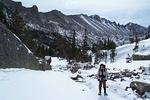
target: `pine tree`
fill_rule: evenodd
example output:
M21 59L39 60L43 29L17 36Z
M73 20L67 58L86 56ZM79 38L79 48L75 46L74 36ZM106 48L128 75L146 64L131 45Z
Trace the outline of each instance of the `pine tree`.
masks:
M108 49L112 50L115 50L116 48L117 47L115 42L111 41L110 42L109 46L110 44L110 48Z
M107 50L107 41L108 40L104 39L103 48L105 50Z
M114 58L116 54L115 55L116 43L113 41L108 37L107 40L105 38L103 45L105 51L104 54L104 58L106 63L107 61L107 55L108 57L107 53L109 49L111 51L110 58L111 62L114 62Z
M6 17L4 13L2 8L0 8L0 22L4 23L5 25L6 23Z
M74 30L73 29L72 42L72 54L74 58L76 54L76 37L75 39L76 35L76 31Z
M94 53L100 51L98 50L103 50L104 48L104 46L103 41L99 40L98 42L93 44L92 46L92 50Z
M149 39L150 38L150 34L147 34L145 37L145 39Z
M45 54L46 54L45 49L43 44L42 46L38 46L37 50L36 51L36 56L43 58L44 58Z
M139 40L137 34L138 33L133 32L134 36L135 48L134 46L133 51L137 52L139 47L138 44L139 46Z
M130 35L129 37L129 41L130 43L134 43L134 39L133 35Z
M146 39L150 38L150 26L148 26L145 38Z
M137 34L135 32L135 42L137 46L139 42L139 40Z
M98 51L98 46L95 42L92 46L92 52L95 53Z
M87 41L88 37L87 36L87 29L85 29L84 37L83 42L83 47L82 45L83 52L87 52L86 51L89 47Z
M115 49L111 49L110 57L110 61L113 62L115 61L115 55L116 57Z
M10 29L11 27L11 29L16 35L20 37L22 35L25 28L25 25L21 16L20 16L18 11L16 10L15 10L12 15Z

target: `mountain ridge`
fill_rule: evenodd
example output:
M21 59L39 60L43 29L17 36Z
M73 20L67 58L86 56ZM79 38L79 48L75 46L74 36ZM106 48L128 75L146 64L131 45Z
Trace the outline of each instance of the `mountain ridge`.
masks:
M55 32L59 33L63 36L68 35L66 36L71 36L73 30L75 30L77 34L77 39L79 44L82 44L83 38L82 38L85 32L84 33L85 28L88 32L89 44L97 43L98 41L103 39L104 38L110 38L114 41L119 45L121 45L129 42L129 38L134 31L142 37L144 37L147 30L147 28L137 24L132 23L132 28L129 24L129 23L125 25L121 25L118 23L110 21L105 18L101 18L100 16L96 15L91 15L89 16L85 14L71 15L66 15L62 13L63 12L57 10L53 10L48 12L40 12L39 13L38 8L35 4L31 7L24 7L21 2L17 2L10 0L1 0L7 7L13 10L17 9L24 20L27 26L31 29L33 29L46 32ZM135 27L139 28L138 30L133 28L135 28Z

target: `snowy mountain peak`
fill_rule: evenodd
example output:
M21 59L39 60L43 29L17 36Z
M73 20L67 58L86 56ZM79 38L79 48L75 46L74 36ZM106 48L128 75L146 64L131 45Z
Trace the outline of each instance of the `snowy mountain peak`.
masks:
M102 18L97 15L95 15L89 16L85 14L75 15L66 15L61 12L62 11L55 10L48 12L44 13L42 12L38 12L38 8L35 6L31 7L30 9L23 6L13 1L9 0L2 0L2 4L3 2L8 8L13 9L17 9L28 27L32 28L30 29L35 29L39 31L50 32L55 32L59 33L63 36L65 36L67 33L69 37L70 35L72 30L76 30L76 31L80 37L77 38L78 41L82 41L83 39L82 37L84 33L84 31L86 28L89 34L88 33L89 42L88 40L89 45L90 45L97 42L99 39L108 36L106 37L111 37L118 45L122 45L124 43L129 42L129 35L130 35L132 30L134 30L143 37L144 37L144 34L147 30L148 29L139 25L134 24L126 25L120 25L119 23L117 24L116 22L112 22L104 18Z
M35 5L34 4L31 8L33 11L38 12L38 7Z
M50 11L50 13L52 13L58 15L65 15L60 11L55 9L55 10Z
M100 20L100 16L98 15L91 15L90 17L95 19L99 21Z

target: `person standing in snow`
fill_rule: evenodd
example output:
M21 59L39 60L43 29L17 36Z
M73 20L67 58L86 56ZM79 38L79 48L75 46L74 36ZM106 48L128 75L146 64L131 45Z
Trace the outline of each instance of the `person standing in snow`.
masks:
M107 76L107 72L106 65L104 64L100 64L100 69L99 67L98 72L97 76L98 74L97 78L99 82L99 91L98 95L101 95L101 91L102 85L104 90L104 95L107 95L106 90L106 86Z

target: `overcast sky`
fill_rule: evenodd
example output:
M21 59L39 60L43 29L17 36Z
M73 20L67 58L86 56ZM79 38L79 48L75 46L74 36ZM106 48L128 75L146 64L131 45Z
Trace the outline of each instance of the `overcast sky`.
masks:
M84 14L91 15L96 14L100 16L108 19L112 21L115 21L121 24L127 24L128 22L132 22L137 23L141 25L146 26L150 25L150 0L14 0L17 1L22 1L23 5L27 7L31 7L33 5L37 5L39 9L39 11L45 12L50 11L54 9L60 10L63 13L68 15L73 14L79 14L83 13Z

